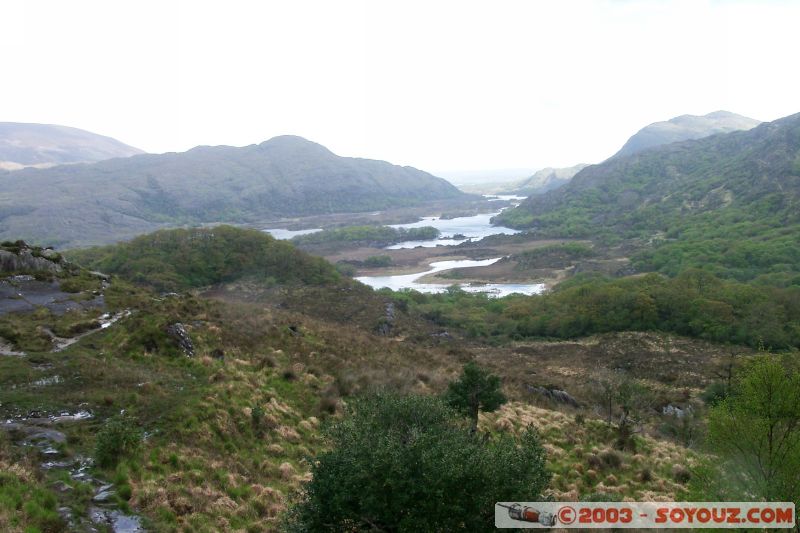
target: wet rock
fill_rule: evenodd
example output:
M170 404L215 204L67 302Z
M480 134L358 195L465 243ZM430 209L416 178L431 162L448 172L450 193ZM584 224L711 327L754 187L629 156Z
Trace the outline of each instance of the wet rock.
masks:
M142 533L145 531L138 516L127 515L117 510L98 508L96 507L89 510L90 519L94 524L108 528L114 533Z
M174 339L184 354L190 357L194 357L194 347L188 332L182 323L176 323L167 327L166 330L167 335Z
M105 503L111 501L116 493L113 489L113 484L106 484L97 489L96 493L92 500L96 503Z
M578 401L568 393L565 391L553 388L549 388L536 386L532 386L528 385L527 387L529 392L541 395L541 396L557 403L578 407L579 405Z

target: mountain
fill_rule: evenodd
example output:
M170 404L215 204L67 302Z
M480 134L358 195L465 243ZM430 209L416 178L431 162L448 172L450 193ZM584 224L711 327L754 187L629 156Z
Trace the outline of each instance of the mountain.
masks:
M239 223L254 222L272 217L367 211L419 204L429 200L459 198L466 196L446 181L414 168L397 166L381 161L337 156L323 146L295 136L281 136L257 145L242 147L198 147L183 153L148 154L87 164L65 165L47 169L23 169L0 177L0 238L25 238L31 242L76 246L112 242L172 225L224 222Z
M75 128L57 125L25 123L0 122L0 168L12 170L28 166L50 166L68 163L91 162L130 156L144 153L142 150L126 145L112 138Z
M514 190L510 192L527 196L532 195L541 194L558 187L566 183L571 179L588 164L579 164L571 167L561 168L548 167L538 171L528 178L516 185Z
M657 146L686 140L703 138L711 135L742 130L748 130L758 125L760 121L726 111L716 111L703 116L687 115L678 116L667 121L657 122L644 127L631 137L625 144L613 157L619 157L629 155Z
M688 266L716 269L719 273L743 279L790 272L790 278L800 272L800 253L795 245L800 235L800 113L769 123L763 123L753 129L664 145L627 156L619 156L583 169L565 186L525 201L519 207L504 212L496 218L497 222L519 228L532 228L539 234L553 236L605 236L608 240L641 236L655 237L660 246L649 249L639 265L673 274Z

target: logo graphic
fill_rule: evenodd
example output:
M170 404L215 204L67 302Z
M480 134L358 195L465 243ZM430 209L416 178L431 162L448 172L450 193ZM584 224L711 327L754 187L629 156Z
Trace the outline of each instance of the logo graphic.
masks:
M796 523L795 504L790 502L497 502L495 506L495 527L500 528L548 528L552 527L589 529L710 528L741 528L756 529L793 528Z

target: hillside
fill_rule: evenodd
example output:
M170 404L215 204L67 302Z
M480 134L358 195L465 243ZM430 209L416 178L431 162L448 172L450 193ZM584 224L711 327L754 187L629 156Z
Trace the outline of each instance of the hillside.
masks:
M640 269L657 269L673 275L687 267L697 266L743 280L764 276L766 281L787 284L800 272L800 257L795 246L800 230L800 113L749 130L665 145L629 156L617 157L583 170L566 186L541 196L529 198L518 207L497 216L497 222L520 228L530 228L537 234L553 236L601 236L608 240L639 237L654 241L638 258Z
M420 204L430 200L463 198L463 194L444 180L410 167L402 167L375 160L339 157L322 146L298 137L284 136L274 138L261 144L244 147L198 147L184 153L150 154L89 164L68 165L47 169L26 169L0 176L0 236L64 246L81 246L113 242L167 226L216 222L246 223L274 217L365 211Z
M527 196L541 194L558 187L566 183L571 179L580 171L588 165L586 164L579 164L571 167L557 168L548 167L540 170L525 180L516 185L514 189L508 192Z
M259 232L221 226L213 229L161 231L124 244L65 254L4 242L5 265L2 282L16 287L8 299L37 306L37 310L0 310L0 334L10 344L2 347L14 357L0 357L0 528L6 531L88 530L119 521L146 526L148 531L280 530L284 512L309 478L310 459L329 447L323 431L359 393L376 387L425 395L442 393L464 362L474 358L500 374L511 402L496 413L481 414L480 429L488 438L519 437L525 425L539 429L553 479L548 494L558 499L634 497L676 499L687 491L686 467L701 457L657 426L674 423L654 407L647 409L650 434L636 438L637 450L614 450L616 428L594 414L595 398L587 379L580 388L571 376L577 371L589 374L621 364L658 393L658 402L688 404L676 386L706 384L719 350L676 338L672 351L693 354L691 364L677 365L664 356L660 339L644 339L636 350L619 350L624 337L588 341L576 359L577 343L525 342L506 347L470 345L455 328L447 335L401 299L347 281L318 275L333 272L332 266ZM581 405L561 405L530 391L553 384L568 388ZM36 302L42 287L66 293L73 310ZM228 287L211 293L162 294L151 289L194 289L210 284ZM108 459L116 438L139 439L137 445ZM83 270L75 262L110 269L111 277ZM555 354L552 358L520 357L530 351ZM662 383L662 365L669 365L674 375ZM374 328L377 319L390 327Z
M716 111L703 116L687 115L678 116L667 121L657 122L644 127L631 137L625 144L613 157L620 157L630 155L654 147L675 142L701 138L716 134L737 131L746 131L758 125L760 121L725 111Z
M24 123L0 122L0 168L12 170L28 166L51 166L68 163L91 162L115 158L122 158L144 153L142 150L126 145L112 138L75 128L57 125Z
M296 283L315 285L336 281L339 277L334 267L322 259L303 253L287 242L277 240L262 231L235 228L230 226L218 226L213 228L163 230L136 238L129 242L103 247L97 247L68 253L70 258L87 267L107 273L120 275L132 281L163 291L176 291L202 287L252 276L263 284Z

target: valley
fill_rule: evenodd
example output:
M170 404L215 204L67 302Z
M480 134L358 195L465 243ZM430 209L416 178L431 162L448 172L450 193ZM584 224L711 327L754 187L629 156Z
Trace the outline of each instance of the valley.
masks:
M731 31L743 13L725 12L725 26L707 13L734 9L723 2L675 19L668 16L674 4L585 3L553 25L556 2L424 8L410 5L303 5L293 20L294 3L244 3L233 8L196 3L173 12L135 5L121 18L72 6L47 33L69 28L58 40L41 34L37 5L10 12L5 48L37 35L8 55L13 113L31 120L62 119L126 135L145 151L84 129L31 122L0 122L0 531L12 533L404 533L496 531L497 517L563 531L561 517L521 505L577 506L643 502L750 502L800 505L800 115L792 112L795 69L776 69L768 60L791 48L791 30L771 31L754 2L746 1L747 53ZM769 73L770 92L753 101L746 72ZM722 101L766 121L726 111L689 115ZM125 53L108 44L129 34ZM14 60L36 50L23 69ZM799 527L796 513L783 525Z

